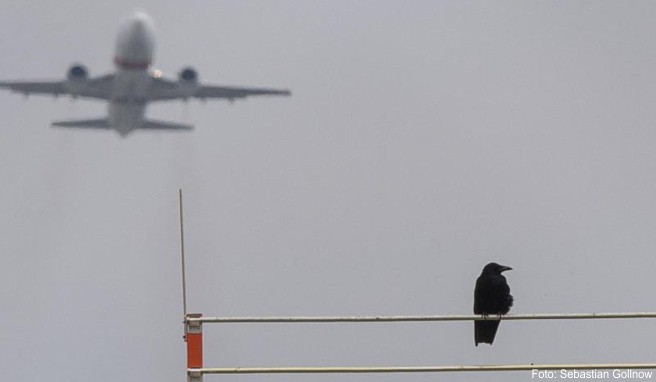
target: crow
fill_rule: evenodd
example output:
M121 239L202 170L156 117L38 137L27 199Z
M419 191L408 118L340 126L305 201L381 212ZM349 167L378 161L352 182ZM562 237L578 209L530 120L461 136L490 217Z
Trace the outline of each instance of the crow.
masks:
M474 313L484 315L502 315L508 313L513 303L513 297L510 293L510 289L502 272L513 269L511 267L505 266L493 262L486 265L483 269L481 275L477 278L474 293ZM498 320L475 320L475 344L484 343L492 344L494 340L500 321Z

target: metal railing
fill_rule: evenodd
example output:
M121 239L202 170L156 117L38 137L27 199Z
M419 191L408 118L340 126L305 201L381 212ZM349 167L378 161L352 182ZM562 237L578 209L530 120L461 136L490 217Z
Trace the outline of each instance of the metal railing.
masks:
M481 365L439 366L412 366L308 367L232 367L204 368L202 361L202 327L204 323L235 324L266 323L355 323L463 321L492 320L561 320L584 319L623 319L656 318L656 312L634 312L630 313L555 313L496 315L449 315L341 316L316 316L204 317L199 314L188 314L185 319L186 327L190 337L187 342L188 362L188 382L201 382L204 374L306 374L329 373L415 373L505 371L565 370L656 369L656 363L550 364Z
M656 312L634 312L632 313L549 313L529 314L491 315L487 316L477 315L421 315L401 316L397 315L391 316L278 316L248 317L200 317L188 318L186 322L203 323L319 323L325 323L404 322L464 321L479 320L512 320L573 319L623 319L646 318L656 318Z
M597 370L620 369L624 370L633 369L656 369L656 363L606 363L604 364L534 364L500 365L442 366L416 366L384 367L233 367L189 369L189 374L289 374L345 373L417 373L452 372L510 371L555 370Z

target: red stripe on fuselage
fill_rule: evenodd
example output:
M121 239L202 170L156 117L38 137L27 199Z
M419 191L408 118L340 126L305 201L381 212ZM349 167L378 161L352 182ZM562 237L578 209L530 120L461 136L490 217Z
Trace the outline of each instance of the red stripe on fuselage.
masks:
M123 69L132 70L143 70L147 69L150 65L150 62L132 62L120 59L121 58L115 57L114 60L115 65Z

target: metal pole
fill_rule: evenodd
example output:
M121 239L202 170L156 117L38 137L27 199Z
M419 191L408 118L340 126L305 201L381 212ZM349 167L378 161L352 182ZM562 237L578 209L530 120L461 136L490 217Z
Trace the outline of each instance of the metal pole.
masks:
M544 370L563 370L570 371L575 369L586 370L596 369L600 370L617 369L632 371L631 369L656 369L656 363L609 363L607 364L529 364L507 365L439 366L383 367L237 367L188 369L188 373L197 375L201 374L305 374L328 373L415 373L438 372L469 372L492 371L521 371Z
M186 267L184 239L183 208L183 202L182 189L179 189L179 206L180 228L180 239L181 261L182 281L183 303L184 325L184 339L187 344L187 356L188 382L202 382L203 378L202 373L194 372L188 370L203 368L203 349L202 322L191 320L202 318L202 314L198 313L187 313Z
M181 259L182 281L183 303L183 315L187 320L187 301L186 282L185 255L184 236L183 213L183 204L182 189L179 189L179 207L180 229L180 239Z
M413 322L436 321L461 321L484 320L529 320L552 319L618 319L641 318L656 318L656 312L635 312L633 313L552 313L530 314L516 314L500 316L496 315L483 316L481 315L437 315L415 316L293 316L285 317L281 316L261 317L211 317L191 318L188 320L197 322L210 323L350 323L373 322Z

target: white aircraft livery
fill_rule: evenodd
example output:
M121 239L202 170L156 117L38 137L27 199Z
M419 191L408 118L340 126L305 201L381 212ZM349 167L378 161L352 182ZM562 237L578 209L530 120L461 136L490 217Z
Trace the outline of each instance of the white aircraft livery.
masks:
M66 79L57 81L0 81L0 88L7 88L26 95L32 94L66 95L76 98L88 98L108 101L108 118L61 121L53 122L52 126L83 128L115 129L122 137L135 129L189 130L194 127L186 124L152 120L145 118L145 109L148 102L195 98L203 100L208 99L234 99L257 95L290 96L291 92L287 90L218 86L207 86L199 84L197 72L189 66L180 72L177 80L162 78L162 72L151 67L155 43L153 22L150 16L142 11L137 11L122 22L118 32L114 60L115 72L94 78L89 78L87 69L81 64L75 64L70 67Z

